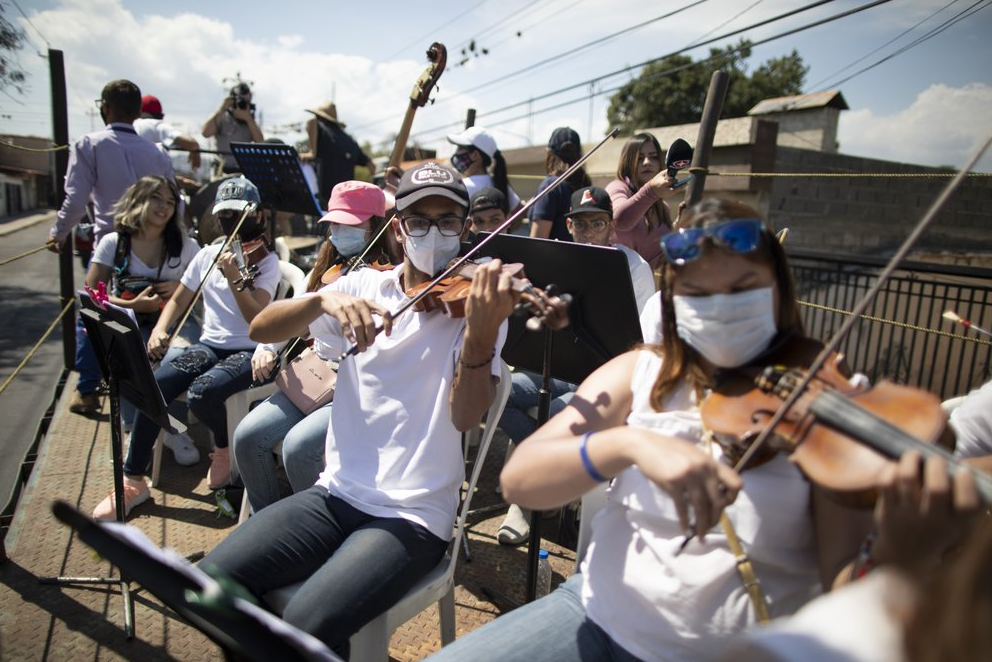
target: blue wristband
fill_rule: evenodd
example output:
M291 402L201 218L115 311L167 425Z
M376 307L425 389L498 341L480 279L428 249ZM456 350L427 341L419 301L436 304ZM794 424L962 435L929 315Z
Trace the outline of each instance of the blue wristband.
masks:
M588 475L594 480L598 482L606 482L608 479L601 475L597 470L589 457L587 450L587 442L592 433L593 432L588 432L583 435L580 445L580 456L584 467Z

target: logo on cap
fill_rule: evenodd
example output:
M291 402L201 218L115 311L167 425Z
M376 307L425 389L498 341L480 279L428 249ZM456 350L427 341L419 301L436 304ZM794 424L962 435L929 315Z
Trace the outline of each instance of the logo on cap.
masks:
M588 189L583 191L583 192L580 204L583 206L588 204L596 206L596 202L593 197L591 190Z
M454 178L451 172L446 169L435 162L427 162L413 173L411 177L411 182L418 185L425 184L450 184L454 182Z

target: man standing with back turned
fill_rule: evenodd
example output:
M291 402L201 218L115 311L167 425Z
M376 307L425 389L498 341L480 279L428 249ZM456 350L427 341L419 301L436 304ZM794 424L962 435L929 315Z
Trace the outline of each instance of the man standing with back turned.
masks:
M109 82L103 89L97 104L106 128L84 135L71 146L65 181L65 198L49 233L48 248L56 253L63 249L74 227L84 217L87 202L92 200L95 219L95 243L114 229L114 205L129 186L145 175L159 175L173 180L174 175L170 158L153 144L138 135L133 126L141 111L141 92L136 84L124 79ZM96 391L100 378L99 365L82 325L77 322L76 345L76 369L80 375L76 390L70 399L70 410L76 413L94 413L101 408Z

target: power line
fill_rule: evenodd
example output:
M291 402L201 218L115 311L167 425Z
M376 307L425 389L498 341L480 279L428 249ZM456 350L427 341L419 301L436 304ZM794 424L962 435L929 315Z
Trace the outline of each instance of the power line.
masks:
M677 66L648 76L646 80L667 75L720 58L741 50L758 46L844 18L892 1L893 0L874 0L873 2L832 15L751 43L744 47L738 47L724 51L705 59ZM584 101L588 100L591 96L598 96L611 93L621 89L623 84L615 87L598 91L594 94L590 94L507 119L485 123L490 127L508 123ZM615 74L608 74L570 86L488 112L479 114L476 118L485 117L518 107L581 87L608 77ZM414 137L420 137L450 128L452 123L443 126L418 132ZM647 61L652 63L682 52L688 48L684 48L669 55ZM697 46L707 45L706 41ZM709 41L719 40L719 37ZM820 2L813 5L824 4ZM767 24L766 20L761 24Z
M932 13L901 33L860 57L809 86L812 90L818 88L832 78L843 73L862 61L898 40L946 9L961 0L953 0Z
M756 1L727 20L704 33L695 40L689 44L690 46L702 39L722 28L728 25L763 2L765 0L756 0Z
M940 34L957 23L988 7L991 3L987 3L982 7L975 7L986 0L980 0L971 6L919 38L885 57L834 83L834 87L838 86L878 66Z
M525 72L531 72L540 67L596 45L606 42L627 33L680 13L708 1L709 0L697 0L690 4L662 15L623 29L540 61L536 63L493 79L487 82L465 90L461 94L468 94L478 90L486 88Z
M433 29L425 35L418 38L385 58L388 61L400 55L412 47L421 43L426 39L431 38L443 28L455 22L476 9L489 0L481 0L470 7L439 26Z
M483 114L487 116L525 105L580 88L589 87L604 80L659 61L678 54L727 39L752 29L764 26L835 1L836 0L818 0L810 4L772 17L692 45L683 47L666 55L658 57L605 74L515 103ZM878 0L862 8L869 8L892 0ZM837 15L838 19L861 10L862 7ZM437 103L444 103L460 96L460 92L439 101ZM471 89L476 89L490 85L493 81L489 82ZM586 100L595 95L589 94L582 98ZM417 136L434 130L432 130L418 132ZM757 45L771 40L764 40L751 45ZM813 28L823 22L810 24ZM796 31L784 33L780 36L786 36ZM452 123L445 126L450 127Z
M16 7L30 27L34 30L46 45L50 51L51 49L51 44L47 39L34 25L30 20L24 11L20 6L16 0L12 0L15 7ZM38 55L44 58L45 56L39 52Z

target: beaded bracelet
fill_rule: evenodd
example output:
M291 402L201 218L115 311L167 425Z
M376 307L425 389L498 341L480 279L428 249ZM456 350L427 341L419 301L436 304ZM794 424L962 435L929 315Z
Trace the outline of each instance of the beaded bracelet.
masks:
M600 474L593 464L588 454L587 447L588 438L594 433L591 432L587 432L582 437L580 445L580 456L584 467L588 475L594 480L598 482L606 482L608 479Z
M495 356L495 348L494 346L491 356L486 360L480 363L476 364L467 364L459 355L459 364L466 369L476 369L484 367L492 362Z

